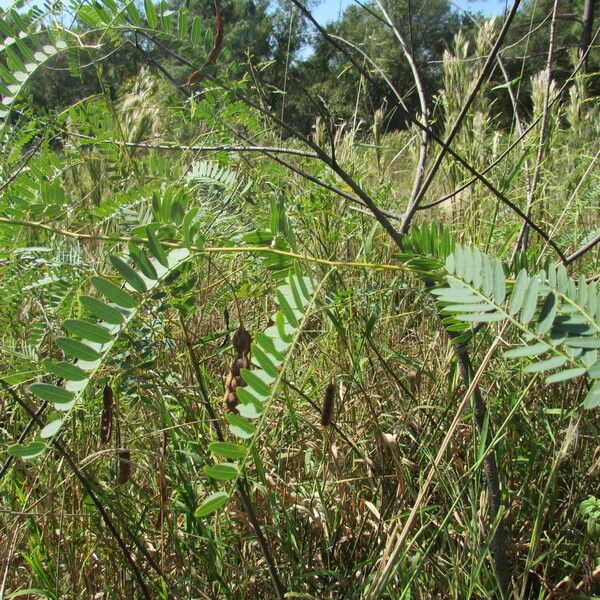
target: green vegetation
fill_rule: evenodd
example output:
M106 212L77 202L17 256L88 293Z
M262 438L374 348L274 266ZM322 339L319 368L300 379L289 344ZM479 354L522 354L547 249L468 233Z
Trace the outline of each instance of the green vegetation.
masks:
M500 20L458 13L445 0L376 2L350 6L337 22L321 27L301 0L274 5L246 0L174 2L88 0L39 8L10 8L0 16L0 598L420 599L600 597L600 290L600 153L598 17L590 0L517 2Z

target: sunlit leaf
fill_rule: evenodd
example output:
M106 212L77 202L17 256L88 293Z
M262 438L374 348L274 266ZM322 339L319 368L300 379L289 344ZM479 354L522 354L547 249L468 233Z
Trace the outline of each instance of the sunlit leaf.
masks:
M89 313L97 318L110 324L120 325L124 323L124 316L119 310L91 296L81 295L79 299L82 305Z
M32 442L24 445L20 444L15 444L7 448L7 453L12 456L17 458L21 458L25 460L35 458L44 452L47 446L42 442Z
M124 308L131 309L135 308L137 304L133 297L110 281L104 278L96 277L92 277L91 281L95 288L110 301Z
M50 384L42 383L36 383L30 385L28 389L33 394L39 398L50 403L54 403L58 404L70 402L74 399L74 394L61 387Z
M208 445L209 450L215 455L235 460L242 460L246 453L246 449L244 445L232 443L216 441L218 442L213 442Z
M222 481L226 481L234 479L238 474L238 469L234 464L230 463L217 463L213 465L208 465L204 467L204 472L210 477L214 479Z
M110 255L109 258L114 268L125 280L133 289L139 292L143 292L147 291L147 287L145 283L138 273L133 269L121 258L115 255Z
M86 344L66 337L60 337L56 339L56 343L68 356L85 361L93 361L101 358L101 354Z
M68 319L63 322L63 326L66 331L81 338L102 344L108 343L114 340L112 337L103 327L84 321L76 319Z
M199 518L210 515L226 504L230 496L225 492L219 491L221 492L216 492L208 496L196 510L194 515Z
M87 379L88 375L80 368L72 363L64 362L58 362L47 359L43 361L44 368L49 372L63 379L73 381L82 381Z

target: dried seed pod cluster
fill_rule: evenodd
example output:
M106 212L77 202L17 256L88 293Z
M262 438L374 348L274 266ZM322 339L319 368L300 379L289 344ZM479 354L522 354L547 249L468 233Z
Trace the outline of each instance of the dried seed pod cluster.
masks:
M253 338L241 324L234 335L232 342L236 354L235 358L231 364L225 384L225 392L224 401L227 412L233 412L237 413L237 408L238 401L236 388L246 386L241 375L241 369L250 369L250 364L249 355Z

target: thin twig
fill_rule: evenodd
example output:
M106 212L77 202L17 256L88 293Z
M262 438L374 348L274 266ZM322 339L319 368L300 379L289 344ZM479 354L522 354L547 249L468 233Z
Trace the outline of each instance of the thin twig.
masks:
M262 146L230 145L195 145L191 146L178 144L157 144L145 142L127 142L112 140L103 140L71 131L63 130L69 136L93 141L99 144L110 144L121 146L152 150L171 151L214 152L227 152L238 153L245 152L290 154L310 158L318 158L315 153L297 149L280 147Z
M444 141L443 145L413 201L407 208L403 221L401 229L403 233L407 232L419 204L427 192L435 177L451 144L459 131L470 108L485 81L491 72L497 56L503 43L520 4L521 0L515 0L510 12L506 17L502 28L489 54L478 78L474 84L456 119Z
M396 271L408 271L416 273L421 272L418 268L414 267L408 263L389 264L383 263L371 263L356 261L337 261L319 258L312 256L265 246L203 246L187 245L182 242L160 241L163 246L169 248L186 248L199 255L247 253L264 253L275 254L332 267L369 268ZM111 242L138 243L144 244L148 243L148 239L143 237L135 237L88 234L55 227L39 221L30 221L0 217L0 223L12 226L22 226L45 230L54 234L78 240L90 240Z
M568 265L576 260L600 243L600 234L598 234L572 254L567 257L564 263Z
M534 119L504 151L491 163L481 171L481 175L484 175L506 158L519 143L523 142L524 138L535 128L542 118L541 114ZM420 204L417 210L426 210L436 206L452 198L469 187L473 184L480 180L476 175L451 192L428 204ZM569 77L551 100L550 107L558 103L574 76L582 69L583 63L583 58L581 58ZM594 36L594 43L600 34L600 28L598 28ZM499 56L498 59L502 70L502 64ZM548 236L552 238L552 232Z
M425 170L429 141L429 136L427 130L429 128L428 109L424 86L420 73L415 61L412 48L409 49L401 33L392 20L381 0L375 0L383 14L390 28L391 28L399 42L406 59L409 64L419 99L421 111L421 116L424 127L421 131L419 157L417 163L412 189L408 204L409 207L413 206L418 196ZM406 229L403 221L402 229Z

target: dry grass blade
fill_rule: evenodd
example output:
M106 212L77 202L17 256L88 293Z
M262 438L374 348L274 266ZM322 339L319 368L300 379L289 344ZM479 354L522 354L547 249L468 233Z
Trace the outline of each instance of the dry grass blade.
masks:
M496 349L502 340L502 336L508 325L504 324L501 330L494 340L481 363L462 399L457 409L453 420L445 436L424 482L421 486L416 499L404 524L398 522L389 534L376 574L366 596L366 600L377 600L381 598L386 584L396 566L396 560L400 552L415 524L417 516L427 498L431 484L459 424L461 417L471 398L481 378L488 366Z

